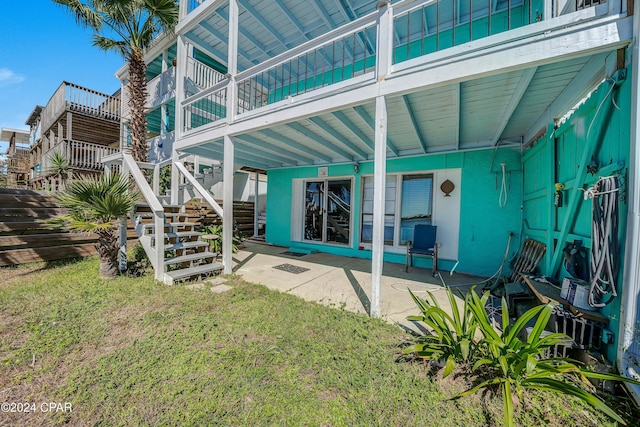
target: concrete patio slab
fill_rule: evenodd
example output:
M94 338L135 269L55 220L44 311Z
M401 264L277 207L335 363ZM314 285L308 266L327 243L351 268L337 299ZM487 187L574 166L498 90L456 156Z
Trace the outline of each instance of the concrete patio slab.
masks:
M314 253L299 257L285 255L287 248L249 242L234 255L234 272L249 282L264 285L270 289L295 295L305 300L340 308L367 315L370 309L371 281L371 261L366 259L342 257L323 253ZM387 321L411 327L411 323L406 320L407 316L419 313L408 291L410 289L421 297L426 297L426 292L430 291L445 310L450 309L449 303L442 280L438 277L432 277L430 269L412 268L406 273L403 265L384 262L381 286L381 317ZM447 285L466 294L474 284L479 283L484 279L463 274L441 271ZM283 271L274 267L286 264ZM307 269L296 274L301 269Z

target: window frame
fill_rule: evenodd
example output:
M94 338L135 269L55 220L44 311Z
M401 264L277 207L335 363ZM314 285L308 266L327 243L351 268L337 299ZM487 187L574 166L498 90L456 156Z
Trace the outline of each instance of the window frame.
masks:
M385 177L385 185L389 177L395 178L395 190L393 232L393 239L391 244L385 242L384 247L392 251L405 251L406 243L401 243L402 202L403 192L402 186L404 176L425 175L431 177L431 211L430 220L433 225L435 217L435 205L434 188L436 181L436 172L432 171L413 171L409 172L401 172L387 173ZM360 211L359 216L360 221L358 239L359 246L363 248L370 248L373 241L363 241L362 234L365 223L364 218L364 214L369 215L372 213L365 213L364 208L365 186L365 179L374 177L372 175L362 175L361 180Z

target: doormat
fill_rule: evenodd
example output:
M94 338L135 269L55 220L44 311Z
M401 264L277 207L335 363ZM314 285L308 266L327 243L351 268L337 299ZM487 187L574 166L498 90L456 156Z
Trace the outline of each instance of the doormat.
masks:
M287 272L295 274L299 274L310 270L311 269L288 264L280 264L282 265L274 266L273 268L281 270Z
M291 251L286 251L279 254L284 255L297 257L301 257L306 255L306 253L295 252Z

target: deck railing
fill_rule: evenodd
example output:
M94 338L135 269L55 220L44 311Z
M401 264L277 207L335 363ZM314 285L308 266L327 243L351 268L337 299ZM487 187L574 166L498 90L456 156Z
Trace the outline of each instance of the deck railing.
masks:
M45 176L49 174L53 166L51 159L52 153L60 153L67 162L70 168L75 169L93 171L101 171L104 167L102 161L104 157L117 153L119 148L110 147L102 145L79 141L67 140L63 140L47 151L42 157L42 172Z
M376 58L376 34L375 13L327 34L238 75L238 114L242 113L295 96L351 79L375 70Z
M281 54L236 75L236 96L237 116L332 85L349 85L374 79L377 68L384 76L411 65L397 65L409 60L546 20L603 4L606 0L404 0L390 5L391 20L385 20L379 12L373 12ZM226 118L227 80L205 76L200 77L195 67L207 67L190 58L186 75L193 80L191 86L187 81L185 99L180 106L185 122L183 130L188 131ZM609 6L565 22L577 22L609 13L620 13L620 4L609 3ZM205 0L182 0L183 19ZM382 37L381 27L392 37ZM385 46L377 46L378 41Z
M47 104L42 113L42 125L41 129L45 131L49 129L66 109L72 111L90 115L101 118L114 121L119 121L120 117L120 98L118 97L105 94L67 82L63 82L58 88Z
M155 77L147 83L147 106L151 108L154 106L167 95L174 91L176 86L175 67L171 67Z
M188 58L187 71L187 77L193 85L200 90L210 87L224 80L225 78L224 74L223 74L211 67L193 58ZM191 92L187 87L188 95L192 95L196 93L195 91Z

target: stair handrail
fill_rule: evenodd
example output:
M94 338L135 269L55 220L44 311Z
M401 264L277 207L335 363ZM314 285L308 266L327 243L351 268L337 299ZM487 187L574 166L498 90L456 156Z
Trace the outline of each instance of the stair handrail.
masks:
M144 176L137 163L133 158L131 154L126 152L122 152L123 170L132 176L145 200L154 214L155 250L154 259L150 259L155 268L155 279L163 282L164 275L164 208L154 193Z
M180 172L194 188L205 200L206 202L210 204L218 216L222 219L223 217L223 210L213 197L196 179L188 170L185 166L183 162L177 160L174 164Z

